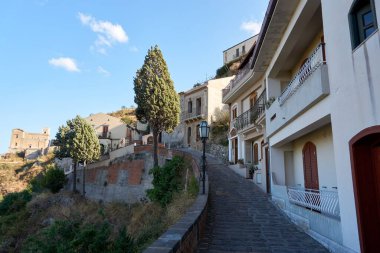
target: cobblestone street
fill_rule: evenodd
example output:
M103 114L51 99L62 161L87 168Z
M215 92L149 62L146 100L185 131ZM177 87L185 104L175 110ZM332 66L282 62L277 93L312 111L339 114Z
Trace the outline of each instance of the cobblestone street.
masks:
M226 166L208 156L208 173L210 185L210 202L206 232L199 246L199 252L278 252L282 253L311 252L328 252L326 249L308 235L301 231L292 223L268 200L266 195L256 186L251 182L238 175ZM193 153L200 158L200 154Z

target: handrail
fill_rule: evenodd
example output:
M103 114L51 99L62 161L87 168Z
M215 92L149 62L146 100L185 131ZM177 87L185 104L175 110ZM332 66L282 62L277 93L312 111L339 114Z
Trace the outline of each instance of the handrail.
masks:
M288 99L296 92L313 72L321 65L326 63L325 54L325 43L320 43L315 49L308 59L303 65L278 98L280 106L282 106L285 102Z
M238 130L244 129L246 127L252 124L255 124L256 120L265 112L266 97L266 93L265 88L258 98L254 105L248 110L243 113L239 116L237 117L233 123L233 126Z
M290 202L322 213L323 214L338 218L340 217L338 193L337 191L319 190L310 189L297 187L287 187L288 197Z

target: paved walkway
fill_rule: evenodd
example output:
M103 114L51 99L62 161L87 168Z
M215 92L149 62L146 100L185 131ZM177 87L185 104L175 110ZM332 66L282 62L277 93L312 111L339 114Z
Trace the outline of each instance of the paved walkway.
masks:
M208 214L206 233L199 246L198 252L253 252L257 253L268 252L290 253L305 252L329 252L312 238L300 230L292 223L275 207L268 200L267 195L262 192L256 185L238 175L226 166L211 157L208 157L208 173L210 185L210 204ZM193 152L194 156L200 157L200 153Z

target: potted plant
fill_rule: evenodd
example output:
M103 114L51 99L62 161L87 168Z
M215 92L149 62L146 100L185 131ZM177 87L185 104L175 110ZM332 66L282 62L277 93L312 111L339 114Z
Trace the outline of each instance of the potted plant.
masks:
M252 164L247 164L246 167L246 179L252 179L253 177L254 169L254 165Z

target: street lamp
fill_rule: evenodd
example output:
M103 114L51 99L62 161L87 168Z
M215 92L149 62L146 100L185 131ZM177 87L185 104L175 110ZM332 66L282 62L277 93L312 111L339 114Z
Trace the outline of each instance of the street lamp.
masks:
M202 158L203 162L202 169L202 176L203 190L203 194L205 194L205 175L206 159L205 150L206 140L208 139L209 135L209 131L210 127L208 125L207 121L202 121L199 126L199 134L203 144L203 154Z

